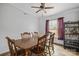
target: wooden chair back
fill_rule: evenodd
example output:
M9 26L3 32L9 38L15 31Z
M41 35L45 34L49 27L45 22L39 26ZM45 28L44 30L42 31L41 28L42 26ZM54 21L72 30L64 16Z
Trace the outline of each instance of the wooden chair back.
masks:
M30 33L28 32L23 32L25 33L21 33L21 38L24 39L29 39L30 37Z
M43 36L38 38L38 46L40 46L45 47L46 41L46 39L47 35L43 35Z
M34 32L32 35L34 39L38 39L38 32Z
M17 49L16 49L14 41L11 41L13 40L8 37L5 38L7 39L10 52L11 56L17 55Z
M54 37L55 33L48 32L47 34L47 38L46 45L51 46L54 42Z
M38 32L33 32L36 34L38 34Z
M50 43L53 44L54 43L54 39L55 33L54 33L50 35Z
M34 49L30 50L37 55L45 55L45 47L46 39L47 35L44 35L38 38L38 42L36 46L32 48Z

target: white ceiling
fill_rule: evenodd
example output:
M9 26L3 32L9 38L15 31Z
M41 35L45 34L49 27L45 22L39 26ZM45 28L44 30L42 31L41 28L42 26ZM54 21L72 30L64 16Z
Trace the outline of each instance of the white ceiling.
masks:
M75 8L79 7L79 3L46 3L46 6L51 6L49 7L53 6L55 8L46 10L48 12L46 13L42 12L43 11L36 13L35 12L39 9L35 8L37 9L31 8L31 6L40 6L40 3L11 3L11 5L15 7L21 11L26 12L28 14L30 14L36 16L41 16L42 14L43 13L44 16L47 16L55 14L60 12L74 8Z

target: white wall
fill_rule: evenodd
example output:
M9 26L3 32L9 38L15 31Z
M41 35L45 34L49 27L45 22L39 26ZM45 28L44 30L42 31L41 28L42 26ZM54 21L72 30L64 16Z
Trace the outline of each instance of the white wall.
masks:
M40 29L39 27L39 32L43 32L44 34L45 30L45 20L57 20L57 18L62 17L64 17L64 22L71 21L75 21L79 20L79 8L75 8L73 9L67 10L54 15L49 16L41 18L40 19L40 24L39 22ZM61 40L55 39L55 43L58 43L63 45L63 40Z
M7 42L5 38L6 36L10 36L12 38L20 38L20 33L23 32L27 31L28 32L38 31L38 19L35 17L29 14L25 15L24 14L24 13L14 7L13 7L9 4L0 4L0 54L6 51L8 51L8 47Z

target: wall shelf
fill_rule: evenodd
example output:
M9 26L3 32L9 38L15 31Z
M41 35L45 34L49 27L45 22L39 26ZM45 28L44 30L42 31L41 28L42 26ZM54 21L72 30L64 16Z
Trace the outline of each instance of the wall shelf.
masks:
M64 30L65 28L64 35L65 36L64 43L64 48L68 48L66 47L77 49L75 50L79 50L79 21L74 21L76 22L65 22L64 25Z

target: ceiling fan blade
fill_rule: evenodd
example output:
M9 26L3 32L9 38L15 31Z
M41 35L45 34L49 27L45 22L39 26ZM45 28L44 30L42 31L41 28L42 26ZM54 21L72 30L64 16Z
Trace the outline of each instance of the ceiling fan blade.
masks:
M45 9L43 9L44 13L47 13Z
M35 12L37 13L42 10L40 9L37 11Z
M51 9L55 7L53 7L45 7L45 9Z
M39 8L41 7L33 6L30 8Z

